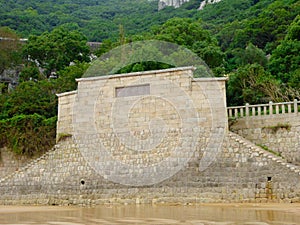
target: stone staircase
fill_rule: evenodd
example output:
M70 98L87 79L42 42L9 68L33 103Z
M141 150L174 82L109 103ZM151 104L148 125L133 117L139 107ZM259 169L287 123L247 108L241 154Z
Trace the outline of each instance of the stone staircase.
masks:
M297 176L300 176L300 167L296 165L289 163L287 163L285 159L282 157L276 155L256 145L252 142L235 133L231 132L229 132L228 137L229 135L229 138L236 142L240 143L243 147L247 149L251 152L260 155L264 158L269 161L273 161L280 166L286 168ZM257 187L255 194L255 200L258 202L264 203L271 202L278 202L278 200L274 190L272 179L272 177L268 177L268 179L263 188L259 188ZM279 200L285 203L291 203L294 201L289 199L284 199L286 200Z
M232 139L241 144L246 148L253 152L255 152L270 160L274 161L282 166L286 167L287 168L291 171L298 175L300 175L300 167L295 165L291 163L287 163L285 159L270 152L269 152L262 148L256 145L248 140L237 134L232 132L229 132L228 136Z
M300 166L295 165L291 163L285 162L287 161L283 158L265 150L239 135L233 132L228 131L228 138L233 140L234 141L239 143L245 147L243 148L250 150L250 151L258 154L269 160L271 160L281 165L282 166L287 168L294 173L299 176L300 176ZM1 183L13 177L15 174L23 172L30 169L42 160L43 160L47 159L50 155L54 153L57 148L56 144L53 148L38 158L33 160L23 167L22 167L16 171L5 176L0 179L0 183Z
M46 153L39 157L29 162L29 163L15 171L15 172L9 174L1 178L0 179L0 183L2 183L8 180L16 175L16 174L24 172L28 170L34 166L41 161L47 159L49 156L50 155L54 153L57 147L56 144L52 149L46 152Z
M228 141L238 144L242 150L261 158L273 165L275 163L277 168L281 169L287 172L287 176L295 177L295 179L300 179L300 167L294 165L290 163L287 163L285 159L265 150L235 133L231 132L228 132ZM61 151L62 143L56 145L49 151L40 157L32 161L25 166L14 172L0 179L0 185L4 188L19 175L21 175L24 173L30 173L31 170L34 170L37 165L40 164L39 166L41 167L44 161L50 160L56 158L55 155L58 154L57 151L62 152L60 153L65 154L65 151ZM293 202L292 198L283 198L283 201L280 196L276 190L276 186L274 189L271 179L260 186L255 189L255 197L254 201L263 203L268 202ZM295 202L297 201L295 197Z

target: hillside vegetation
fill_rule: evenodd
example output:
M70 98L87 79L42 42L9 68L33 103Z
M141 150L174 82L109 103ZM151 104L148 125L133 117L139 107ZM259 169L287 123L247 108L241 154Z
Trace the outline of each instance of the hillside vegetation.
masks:
M132 34L147 31L152 25L161 24L173 16L188 17L190 12L183 9L175 10L170 8L159 12L157 8L158 4L157 1L139 0L59 0L41 1L31 0L9 0L7 1L1 0L0 7L0 26L8 26L18 32L20 36L27 37L32 34L39 35L45 31L49 31L58 26L65 24L72 28L78 29L86 35L90 41L102 41L108 38L118 38L119 24L123 25L128 34Z
M296 0L225 0L213 5L208 5L201 11L197 11L200 1L192 0L176 10L170 7L157 12L157 2L144 0L75 0L50 1L16 0L0 1L0 36L7 38L0 41L0 73L10 68L15 68L19 74L19 83L15 90L8 91L6 83L0 83L0 147L6 145L17 153L32 155L46 151L55 143L55 133L57 109L57 99L55 94L76 89L75 78L81 77L88 67L90 59L86 41L102 41L101 47L95 54L99 56L119 45L139 40L157 39L172 42L188 48L194 52L208 64L216 76L228 76L227 89L228 105L237 105L261 103L272 101L288 101L300 97L300 15L300 2ZM152 62L141 62L126 66L117 72L127 72L166 68L173 66L151 61ZM28 42L22 45L17 41L18 37L28 38Z

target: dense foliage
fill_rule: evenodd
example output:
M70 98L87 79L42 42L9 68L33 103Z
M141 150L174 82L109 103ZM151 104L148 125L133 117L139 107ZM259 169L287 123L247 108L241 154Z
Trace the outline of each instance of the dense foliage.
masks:
M89 62L89 48L86 43L87 41L86 37L77 31L70 31L64 27L60 27L55 29L50 33L46 32L39 36L29 36L28 42L25 46L23 51L25 55L29 57L31 61L37 62L40 68L44 69L47 77L53 72L59 71L67 66L72 62L78 61L82 61Z
M0 46L0 75L6 69L17 66L21 61L21 44L17 41L19 38L17 34L12 30L8 27L0 27L0 39L1 37Z
M28 156L35 156L45 152L45 151L50 149L54 145L55 141L56 117L52 117L48 119L40 115L35 113L30 115L22 115L24 114L17 115L5 120L0 120L0 144L6 146L18 154L24 154Z
M19 84L15 90L8 93L0 94L0 146L6 145L16 152L30 155L43 152L54 144L57 108L57 99L55 94L76 89L75 78L81 77L88 67L89 51L86 45L87 41L102 41L101 48L95 53L99 56L117 46L135 41L155 39L172 42L183 46L193 51L207 63L217 76L228 76L227 91L228 105L236 105L262 103L270 101L288 101L300 97L300 2L296 0L222 0L219 4L208 5L201 11L196 10L201 0L192 0L176 10L170 7L157 12L157 1L139 0L75 0L54 1L12 0L5 1L0 0L0 36L9 38L0 42L0 74L8 68L20 67ZM172 67L161 62L148 61L135 63L122 68L118 72L128 72ZM28 42L22 46L16 41L18 37L28 38ZM7 89L0 82L0 93ZM58 79L49 79L54 72Z
M101 41L107 38L118 38L119 24L123 25L128 34L133 34L146 31L153 25L157 24L161 24L170 18L175 16L184 17L188 17L192 14L189 10L181 8L178 11L171 8L161 11L157 10L158 5L157 1L139 0L78 0L74 1L70 0L58 1L53 0L49 1L21 0L0 0L0 26L8 26L17 31L21 36L26 37L33 34L38 35L45 31L49 31L58 26L66 24L70 27L77 28L87 36L90 41ZM196 12L196 8L192 11Z
M57 114L57 107L58 103L55 94L76 89L76 84L75 79L80 78L89 65L85 62L81 62L77 59L76 64L71 66L67 65L54 67L57 71L58 79L47 79L46 73L41 73L35 64L31 61L23 60L26 65L20 75L19 84L16 89L8 93L4 93L0 94L0 146L7 146L16 153L21 154L25 154L29 156L38 155L50 149L55 143ZM24 54L35 43L36 36L24 48ZM68 46L73 43L72 38L65 42ZM54 45L55 41L51 43L45 41L44 45ZM67 32L63 37L68 37L72 32ZM51 36L57 32L54 30ZM41 42L39 47L43 47ZM82 46L86 47L86 43Z

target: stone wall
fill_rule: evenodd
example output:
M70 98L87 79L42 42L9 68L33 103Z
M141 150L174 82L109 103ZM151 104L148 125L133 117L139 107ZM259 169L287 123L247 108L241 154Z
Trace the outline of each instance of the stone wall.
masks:
M235 123L230 127L230 131L231 130L256 144L260 145L267 148L272 151L276 152L289 162L300 165L300 113L287 113L285 114L274 115L258 116L249 117L241 118L237 119Z
M110 181L101 176L90 166L77 148L72 138L67 138L59 143L56 148L26 167L0 182L0 204L39 204L62 205L87 205L111 203L137 204L144 203L156 204L163 203L172 203L193 204L211 202L299 202L300 198L299 168L283 162L280 158L263 150L237 135L230 132L224 141L223 149L218 154L216 159L205 171L199 171L199 164L201 157L196 153L184 168L173 176L157 184L137 187L118 184Z
M59 99L58 122L57 127L58 139L64 135L74 136L74 141L85 158L93 168L97 170L99 174L118 183L124 182L131 185L141 185L155 183L168 177L180 170L197 148L204 148L209 151L203 158L201 167L207 166L214 152L222 146L222 138L227 130L225 94L225 78L193 78L193 67L185 67L165 70L141 72L135 73L78 79L78 91L58 95ZM173 168L170 164L177 165Z
M0 180L0 204L16 204L85 205L111 203L137 204L142 203L171 203L193 204L205 202L300 202L300 169L296 166L287 163L281 158L260 148L236 134L228 132L225 99L225 79L199 78L193 79L193 67L187 67L156 71L78 79L78 91L59 94L58 137L58 143L51 151L10 175Z
M18 170L27 164L30 160L28 157L15 155L12 151L10 151L6 148L0 148L0 178L3 178L8 175Z
M63 137L73 133L72 118L73 120L73 106L74 104L77 91L73 91L57 95L59 96L58 101L58 113L57 132L57 140Z

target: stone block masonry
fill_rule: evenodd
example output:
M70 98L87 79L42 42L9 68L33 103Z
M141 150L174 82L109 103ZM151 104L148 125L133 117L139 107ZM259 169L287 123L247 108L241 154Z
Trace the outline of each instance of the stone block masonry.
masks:
M300 114L297 109L297 100L291 103L294 105L293 110L288 110L291 112L279 113L274 113L270 115L266 114L262 115L249 116L238 118L234 122L230 127L230 130L240 135L256 144L261 146L281 156L288 162L298 165L300 165ZM277 107L277 111L279 111Z
M0 177L2 178L20 169L31 161L30 160L28 157L23 156L19 156L15 154L11 151L6 148L0 148Z
M115 182L130 185L147 185L156 183L170 177L180 170L182 165L186 164L196 148L210 148L219 149L222 144L222 138L212 140L211 136L224 136L227 130L225 95L225 78L211 78L193 79L193 67L185 67L165 70L116 75L78 79L78 91L59 95L58 136L68 133L72 135L79 149L91 167L104 177ZM201 167L208 166L213 150L203 157Z
M229 133L225 139L222 150L218 155L214 163L204 171L199 171L199 156L196 152L185 168L170 178L157 184L139 187L118 184L107 180L96 172L87 162L70 137L56 145L55 149L26 167L16 172L12 176L0 181L0 204L69 205L93 205L109 203L134 204L157 204L170 203L193 204L209 202L286 202L299 202L300 198L299 168L285 162L280 158L273 155L256 146L250 142L233 133Z
M206 202L299 202L300 193L299 168L288 163L237 135L228 131L225 99L225 79L202 78L192 79L194 67L185 67L166 70L78 79L78 91L60 94L57 133L58 142L54 149L26 166L0 180L0 204L91 205L109 203L139 204L146 203L154 204L163 203L171 203L194 204Z

